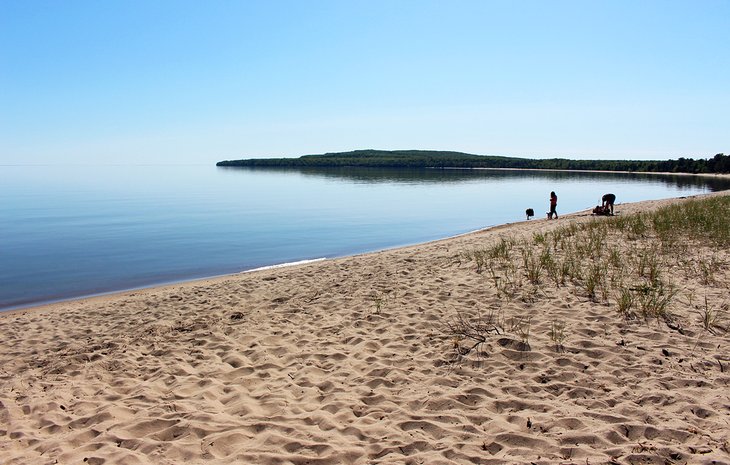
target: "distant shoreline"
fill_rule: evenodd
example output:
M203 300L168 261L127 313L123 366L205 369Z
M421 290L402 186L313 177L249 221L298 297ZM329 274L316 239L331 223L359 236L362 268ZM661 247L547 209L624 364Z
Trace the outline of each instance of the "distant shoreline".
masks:
M454 151L420 150L389 150L365 149L346 152L337 152L286 158L255 158L218 161L215 166L240 167L368 167L391 168L473 168L496 169L534 169L547 170L629 172L673 173L679 172L691 174L708 173L730 173L730 156L719 153L710 158L697 160L682 157L676 160L615 160L550 158L540 159L487 155L480 155Z
M531 168L490 168L476 167L472 168L452 167L445 167L443 168L428 168L431 169L455 169L488 170L511 171L532 171L543 172L594 173L611 174L615 173L622 174L660 175L679 176L700 176L707 177L726 178L730 179L730 173L696 173L674 172L659 172L637 171L625 171L603 170L587 170L565 169L553 169Z

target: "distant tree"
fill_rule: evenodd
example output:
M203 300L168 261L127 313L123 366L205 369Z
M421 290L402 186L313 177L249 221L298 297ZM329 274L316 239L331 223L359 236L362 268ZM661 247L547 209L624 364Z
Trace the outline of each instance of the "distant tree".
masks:
M295 158L250 159L221 161L218 166L304 167L390 167L413 168L512 168L568 170L593 170L641 172L725 173L730 172L730 158L721 153L709 160L697 160L681 157L676 160L651 160L647 161L625 160L574 160L557 158L540 160L523 158L495 156L487 156L447 151L426 151L416 150L384 151L372 149L338 153L328 153L320 155L307 155Z

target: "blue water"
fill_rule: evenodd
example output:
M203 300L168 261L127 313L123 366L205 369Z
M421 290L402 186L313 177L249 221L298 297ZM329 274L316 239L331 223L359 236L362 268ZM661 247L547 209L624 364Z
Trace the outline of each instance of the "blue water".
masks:
M276 264L325 257L329 258L422 242L504 223L524 220L524 210L531 206L540 218L548 209L549 191L557 191L559 214L596 206L605 191L617 194L617 203L688 195L730 188L721 181L695 177L475 170L397 170L377 169L287 170L219 168L212 166L0 166L0 310L95 294L231 273Z

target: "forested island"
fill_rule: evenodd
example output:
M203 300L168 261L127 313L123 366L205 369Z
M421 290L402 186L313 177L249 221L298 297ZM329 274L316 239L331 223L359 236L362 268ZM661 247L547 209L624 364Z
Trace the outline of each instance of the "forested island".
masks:
M720 153L709 159L680 158L676 160L576 160L560 158L538 159L479 155L448 151L398 150L393 151L375 150L355 150L355 151L302 156L298 158L273 158L230 160L217 162L217 166L240 167L361 167L424 168L502 168L568 170L593 170L643 172L703 173L730 173L730 157Z

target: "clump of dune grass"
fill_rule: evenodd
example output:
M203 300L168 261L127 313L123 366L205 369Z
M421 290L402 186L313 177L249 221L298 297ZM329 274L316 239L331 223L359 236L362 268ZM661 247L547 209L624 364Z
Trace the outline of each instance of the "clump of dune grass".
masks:
M533 284L538 284L540 283L543 267L542 262L539 257L535 257L531 247L526 247L521 249L524 271L529 282Z
M668 285L662 282L659 282L654 285L643 285L636 288L638 307L645 320L654 319L668 321L671 317L668 310L670 304L678 291L670 284Z
M704 329L706 331L714 334L716 329L722 329L727 332L727 328L722 325L722 323L725 318L725 314L728 309L728 304L725 303L716 308L709 304L707 296L704 296L704 305L697 312L701 317L701 322Z
M383 309L387 306L388 302L388 295L382 292L376 292L372 297L372 301L375 308L375 314L380 315Z
M630 320L635 317L634 308L634 295L630 289L626 287L621 287L618 292L618 295L616 299L617 309L618 313L626 320Z
M558 321L552 321L549 335L551 339L555 345L555 350L558 352L564 352L564 347L563 343L566 339L565 328L565 323Z
M461 254L458 261L474 261L476 265L476 269L477 273L481 273L489 267L500 266L506 266L511 263L511 252L516 242L510 239L501 238L499 242L491 246L472 250Z

